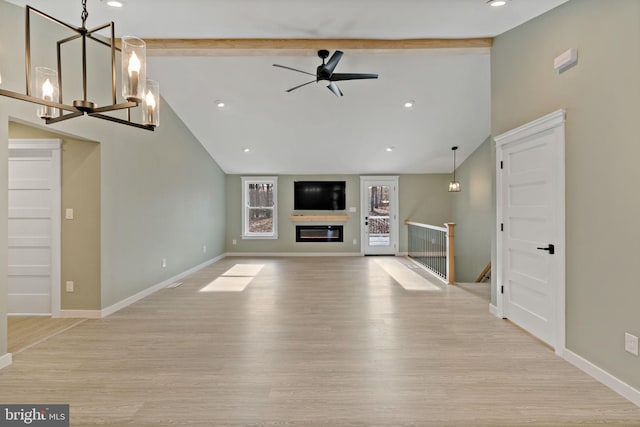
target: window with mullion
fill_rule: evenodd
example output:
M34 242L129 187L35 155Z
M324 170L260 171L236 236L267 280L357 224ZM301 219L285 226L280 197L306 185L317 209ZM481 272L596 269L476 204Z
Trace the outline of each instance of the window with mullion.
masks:
M243 189L243 237L248 238L277 238L277 177L242 177Z

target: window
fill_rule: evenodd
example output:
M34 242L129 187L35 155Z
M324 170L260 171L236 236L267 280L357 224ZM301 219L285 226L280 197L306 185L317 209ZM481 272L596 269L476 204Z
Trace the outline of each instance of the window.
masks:
M252 238L277 239L277 177L242 177L242 185L243 191L242 195L243 211L243 238Z

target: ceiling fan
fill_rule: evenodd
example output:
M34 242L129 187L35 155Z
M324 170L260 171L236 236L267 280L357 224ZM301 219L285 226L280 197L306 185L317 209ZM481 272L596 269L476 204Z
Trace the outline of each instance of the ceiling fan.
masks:
M336 50L328 61L325 64L325 59L329 57L329 50L319 50L318 55L322 60L322 64L317 67L315 75L311 73L286 66L277 64L273 64L273 66L290 70L310 75L315 76L315 80L310 81L286 90L287 93L314 82L325 81L329 81L328 89L337 96L343 96L342 92L334 82L338 81L364 79L377 79L379 74L355 73L333 73L336 67L343 55L342 51Z

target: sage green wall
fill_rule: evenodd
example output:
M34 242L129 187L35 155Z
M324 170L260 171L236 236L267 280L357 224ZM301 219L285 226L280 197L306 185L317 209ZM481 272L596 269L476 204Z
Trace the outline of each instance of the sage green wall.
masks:
M66 136L100 142L100 233L101 237L100 256L100 307L105 308L202 263L223 254L225 239L225 178L224 173L168 105L161 99L161 127L154 133L88 117L77 118L45 128ZM0 0L0 64L4 89L24 91L24 10ZM13 120L42 128L42 123L35 115L35 105L2 97L0 103L5 107L0 110L0 136L5 142L2 146L2 188L6 188L6 146L8 121ZM0 340L3 347L6 341L6 279L1 279L0 292ZM34 65L55 63L55 50L40 50ZM6 231L0 240L0 272L6 273ZM6 230L6 189L0 197L0 226ZM108 82L108 68L92 67L91 76ZM160 267L162 258L167 259L167 268ZM96 98L104 99L109 94L99 93ZM67 76L74 78L70 70ZM202 252L205 244L208 252Z
M451 178L451 174L408 174L399 176L399 190L400 250L401 254L408 252L408 227L402 223L407 220L443 227L445 223L453 221L452 200L452 194L448 192L448 184Z
M102 306L106 307L195 266L224 253L225 223L225 176L223 172L167 104L163 102L160 128L156 132L134 131L109 124L114 137L107 141L101 141L102 199ZM162 258L167 259L167 268L160 267ZM202 251L206 244L207 252Z
M241 175L227 175L227 184L226 188L227 200L227 252L294 253L303 252L352 253L360 253L359 229L360 225L359 176L331 175L282 175L278 176L278 239L242 239L242 194ZM288 218L294 213L293 202L294 180L344 180L346 184L346 211L336 211L335 214L348 215L350 219L344 224L344 242L335 242L323 244L311 243L295 243L295 223ZM305 214L313 214L326 215L335 213L305 211ZM349 207L357 207L357 213L348 213ZM232 245L235 238L237 245ZM354 246L354 239L358 240Z
M640 251L640 202L635 185L640 182L638 121L640 116L640 2L636 0L572 0L541 16L496 38L492 50L492 134L497 135L561 108L566 108L566 316L567 348L635 388L640 390L640 358L624 352L624 332L640 335L640 294L638 262ZM578 64L562 73L553 70L553 58L572 47L578 48Z
M493 143L491 138L487 138L456 170L456 178L461 182L462 192L451 194L453 206L453 220L457 225L455 230L456 240L456 281L461 282L474 282L479 275L491 260L491 244L495 219L492 200L494 169L494 162L492 158Z
M100 145L94 142L81 140L18 123L9 122L9 138L53 138L62 140L61 153L61 203L62 213L67 208L74 208L74 220L62 220L61 235L61 309L100 310ZM64 284L67 280L74 281L74 293L65 292Z
M241 198L242 194L241 175L228 175L226 188L227 200L227 252L232 253L349 253L359 254L361 249L360 234L361 221L360 208L360 175L278 175L278 224L279 238L275 240L242 239L242 207ZM327 244L307 243L295 243L295 224L288 218L293 212L293 182L297 180L346 180L346 200L347 210L338 213L348 215L349 219L344 225L344 242ZM399 252L407 252L407 232L403 222L406 219L438 225L451 220L452 216L451 205L447 187L449 175L435 174L399 175L399 219L400 223ZM348 213L348 207L356 207L357 213ZM326 212L308 212L308 214L326 214ZM237 245L232 245L235 238ZM353 244L355 238L358 244Z

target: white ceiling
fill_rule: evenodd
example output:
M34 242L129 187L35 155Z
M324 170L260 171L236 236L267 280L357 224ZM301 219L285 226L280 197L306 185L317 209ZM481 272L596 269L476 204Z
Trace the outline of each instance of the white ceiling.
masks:
M335 72L379 73L380 79L338 83L345 96L337 98L322 83L309 85L287 94L286 89L313 79L303 74L273 67L274 62L314 73L320 60L311 49L306 56L285 56L270 53L266 56L154 56L148 58L148 76L159 81L163 96L225 172L241 174L316 174L437 173L452 172L451 146L458 145L458 165L490 135L490 60L488 52L417 51L379 52L342 50L346 53ZM143 38L373 38L382 39L494 37L568 0L513 0L503 8L488 7L484 0L293 0L123 0L125 8L115 9L98 0L88 0L89 28L113 20L118 35L134 34ZM81 0L12 0L16 5L28 4L71 24L80 24ZM417 101L413 109L404 109L403 103L410 99ZM228 106L220 110L213 102L223 99Z

